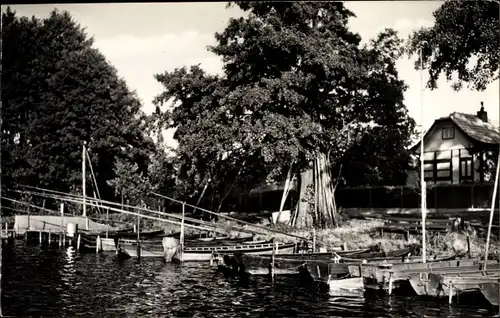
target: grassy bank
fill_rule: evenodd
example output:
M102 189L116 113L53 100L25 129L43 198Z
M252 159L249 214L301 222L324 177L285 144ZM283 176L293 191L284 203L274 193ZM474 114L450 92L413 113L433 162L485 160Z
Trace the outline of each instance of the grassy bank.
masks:
M382 237L376 229L385 222L381 220L362 220L354 219L346 221L339 227L334 229L320 230L316 230L316 239L318 250L321 246L329 250L340 247L345 243L347 249L359 249L366 248L378 244L382 250L386 252L403 248L413 245L421 245L421 235L411 235L407 241L402 234L393 234L385 233ZM427 233L427 256L457 253L466 253L468 249L467 244L467 236L465 233L453 232L443 234ZM473 257L480 257L484 255L486 238L471 235L470 238L470 249ZM303 229L295 229L281 225L274 228L288 233L306 237L312 239L313 228ZM498 235L495 235L490 242L489 255L499 257L500 252L499 247ZM297 240L292 237L280 234L270 234L258 237L262 239L270 239L274 236L278 240L284 242L293 242ZM417 256L420 252L421 251L417 251Z

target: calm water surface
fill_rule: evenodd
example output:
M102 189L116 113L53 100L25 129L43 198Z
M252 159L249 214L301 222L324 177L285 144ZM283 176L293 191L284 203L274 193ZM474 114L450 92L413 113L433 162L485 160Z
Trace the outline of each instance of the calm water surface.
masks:
M42 316L57 317L73 316L96 317L296 317L487 317L493 314L481 303L448 306L447 300L441 302L413 297L390 297L371 295L355 298L337 297L318 292L312 288L302 286L296 279L278 277L273 284L267 278L253 278L247 283L242 283L235 279L225 278L207 264L186 264L182 266L164 263L160 260L132 260L118 261L113 254L80 254L72 248L47 250L36 246L26 246L23 241L18 241L12 246L3 246L2 304L4 315L38 317Z

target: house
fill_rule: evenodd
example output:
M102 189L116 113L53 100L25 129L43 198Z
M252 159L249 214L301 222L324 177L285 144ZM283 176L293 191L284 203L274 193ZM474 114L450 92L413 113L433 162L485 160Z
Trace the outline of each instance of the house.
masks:
M500 142L500 134L498 128L489 122L487 114L481 101L481 108L476 115L455 112L446 117L438 118L424 136L424 178L427 183L443 183L452 184L486 182L491 178L485 172L484 166L486 154L498 149ZM420 154L420 142L411 148L419 156Z

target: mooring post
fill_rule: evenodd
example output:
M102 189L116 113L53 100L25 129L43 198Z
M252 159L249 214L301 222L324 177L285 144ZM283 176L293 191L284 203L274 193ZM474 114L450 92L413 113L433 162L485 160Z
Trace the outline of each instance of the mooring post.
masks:
M275 269L275 246L274 241L275 239L273 238L273 245L272 253L271 266L270 273L272 281L274 281Z
M181 224L180 243L180 260L181 264L183 262L184 246L184 230L185 212L185 202L183 202L182 205L182 215Z
M140 259L141 255L140 255L141 250L140 241L140 218L138 215L137 220L137 258Z
M449 283L449 303L451 306L453 294L453 285L451 281Z
M77 248L78 252L80 250L81 238L81 234L78 234L77 241Z
M388 294L390 295L392 294L393 286L393 277L392 272L390 272L389 277L389 285Z
M313 230L313 245L312 252L315 253L316 249L316 231L314 227Z
M42 245L42 232L40 229L39 234L39 244Z
M110 207L106 208L106 239L108 238L108 234L109 222L108 224L109 220L109 208Z
M59 247L63 247L64 246L63 241L64 241L63 237L64 233L64 203L62 203L60 204L61 222L61 231L59 239Z
M96 253L99 253L100 251L100 246L101 242L100 235L98 235L96 239Z
M472 259L471 246L470 237L468 233L467 232L467 237L466 235L467 241L467 253L470 259L471 257Z
M48 245L50 248L51 242L51 229L49 229L48 238Z

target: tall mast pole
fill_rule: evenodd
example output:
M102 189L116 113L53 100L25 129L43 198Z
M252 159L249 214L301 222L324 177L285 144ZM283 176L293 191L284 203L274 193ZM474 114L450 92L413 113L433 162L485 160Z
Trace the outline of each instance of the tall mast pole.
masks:
M423 69L422 46L421 46L419 51L420 55L420 96L421 122L420 159L421 191L421 214L422 218L421 222L422 230L422 262L426 264L426 228L425 224L426 218L426 187L424 175L424 118L423 95L423 76L422 78Z
M82 153L82 181L83 201L83 212L82 216L85 217L87 216L86 205L86 178L85 180L86 172L86 141L83 142Z

